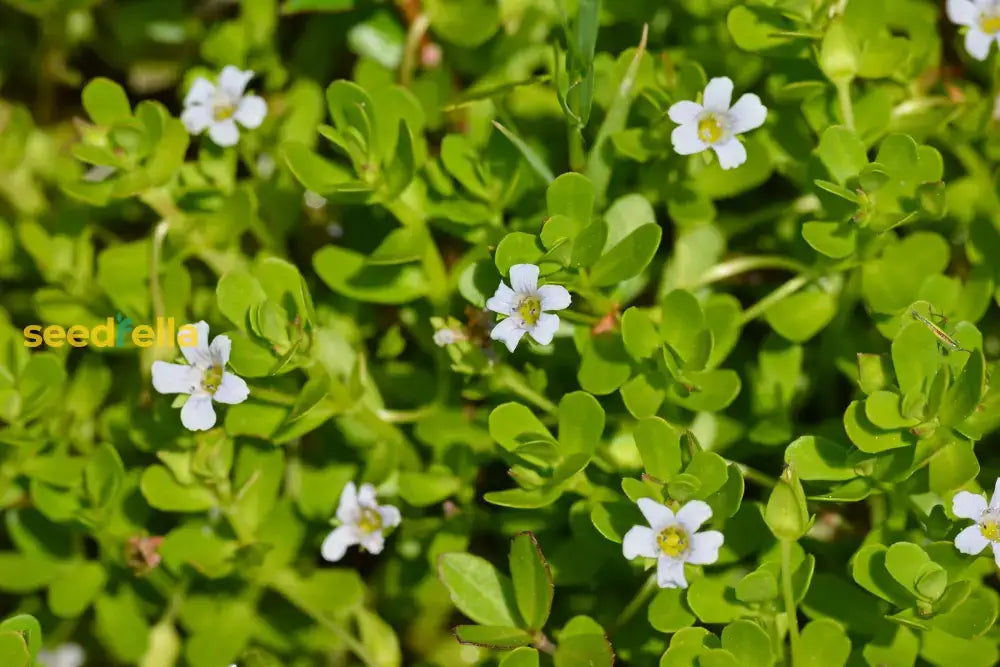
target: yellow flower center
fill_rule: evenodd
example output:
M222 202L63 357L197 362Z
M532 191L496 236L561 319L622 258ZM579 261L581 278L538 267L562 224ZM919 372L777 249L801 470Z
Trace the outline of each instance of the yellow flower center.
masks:
M222 365L214 365L206 371L202 380L202 388L209 393L214 395L221 385L224 372Z
M981 519L979 526L982 534L987 540L993 542L1000 542L1000 519L993 517Z
M986 33L991 35L1000 32L1000 14L990 14L984 13L980 18L980 28Z
M698 136L703 142L711 144L717 142L723 136L723 128L717 117L713 114L708 114L699 120L698 125Z
M671 557L676 558L682 555L688 549L689 543L689 539L687 534L678 524L668 527L658 534L656 540L659 547L664 554Z
M534 296L527 296L522 298L518 305L517 310L518 313L526 324L531 325L536 324L539 318L542 313L540 299Z
M373 533L381 530L382 526L382 520L381 516L376 509L364 507L360 511L360 517L357 524L359 529L366 533Z
M232 117L235 113L237 109L237 105L230 103L216 103L213 108L213 119L218 122L226 120Z

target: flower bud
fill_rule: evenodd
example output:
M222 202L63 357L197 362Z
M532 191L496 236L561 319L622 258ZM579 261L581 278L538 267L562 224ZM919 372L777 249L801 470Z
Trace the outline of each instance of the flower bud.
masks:
M796 541L806 533L811 526L812 520L808 511L804 492L796 474L790 466L783 472L771 494L764 512L764 519L773 534L779 539Z

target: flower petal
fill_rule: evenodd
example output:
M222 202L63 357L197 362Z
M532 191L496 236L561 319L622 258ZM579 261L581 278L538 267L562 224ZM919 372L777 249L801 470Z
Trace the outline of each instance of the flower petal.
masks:
M239 404L246 400L249 395L249 389L246 382L238 376L229 372L224 372L220 386L213 396L214 401L226 404Z
M231 100L235 101L242 97L248 83L254 76L254 72L250 70L245 71L231 65L227 65L221 71L219 77L219 87Z
M216 422L216 415L212 403L211 396L205 394L203 395L192 395L186 402L182 408L181 413L181 420L183 425L190 430L195 431L207 430L213 427Z
M704 522L712 517L712 510L710 506L703 501L697 500L691 500L682 506L676 513L676 519L690 535L697 532Z
M767 115L767 109L756 94L746 93L740 97L736 103L729 111L730 125L730 131L735 134L743 133L761 126L765 122Z
M707 149L708 145L699 138L697 131L697 125L692 123L678 126L672 132L671 137L671 141L674 151L680 155L690 155L699 153Z
M511 316L498 323L491 332L491 339L503 342L512 354L515 350L517 345L526 332L526 329L522 328L519 318Z
M995 562L998 568L1000 565L1000 543L992 542L991 545L994 557Z
M501 281L494 295L487 300L486 305L487 309L500 314L506 315L510 315L514 313L518 304L518 297L516 293L502 281Z
M400 511L397 507L390 505L380 505L378 509L382 522L384 528L391 528L397 526L401 523L401 515Z
M995 483L994 493L991 497L990 503L990 507L995 509L1000 508L1000 478L998 478Z
M517 264L510 267L509 275L512 288L518 295L531 294L537 293L538 288L539 266L531 264Z
M568 290L564 287L560 285L542 285L537 291L540 297L540 303L542 311L548 311L561 310L567 308L571 303L571 296Z
M367 551L373 554L380 554L384 547L384 535L379 531L373 531L375 532L365 533L360 536L360 545Z
M338 527L328 534L324 540L321 547L321 554L324 560L331 562L336 562L342 559L349 547L359 543L359 537L357 529L352 526L344 525Z
M212 82L203 77L197 77L192 84L188 92L183 101L183 106L188 107L194 105L208 105L215 95L216 87Z
M375 487L369 483L364 483L359 488L357 497L359 505L369 507L377 507L376 499L377 497Z
M201 374L199 370L189 365L168 363L161 361L155 361L151 368L153 386L156 391L163 394L175 394L182 393L189 394L197 390L200 383Z
M991 543L983 535L978 524L974 524L961 531L955 538L954 542L957 550L964 554L973 555L978 554Z
M231 350L231 339L225 335L218 335L212 341L209 347L210 355L214 364L225 366L229 361Z
M209 325L203 320L191 325L184 325L194 327L196 331L197 337L195 346L189 346L181 344L181 332L178 333L178 341L181 352L185 358L191 365L206 368L211 365L211 355L209 351Z
M210 106L200 105L195 105L184 108L180 118L185 128L189 134L196 135L201 133L213 122L212 112Z
M687 582L684 573L684 561L663 556L658 559L657 568L657 583L660 588L687 588Z
M971 26L975 24L979 16L979 11L973 2L969 0L947 0L946 11L949 18L953 23L965 26Z
M659 532L667 527L676 523L674 513L666 506L650 498L641 498L637 500L638 508L645 518L654 532Z
M987 58L993 40L993 36L986 33L974 24L966 33L965 38L965 46L970 56L977 60L982 61Z
M691 101L679 101L671 106L668 111L668 116L674 123L681 124L695 123L699 115L703 111L703 107L695 102Z
M960 491L953 496L952 507L952 513L957 517L967 519L978 520L987 507L986 499L981 494L974 494L967 491Z
M624 557L628 560L632 560L638 557L654 558L660 555L661 553L656 543L656 534L651 528L644 526L633 526L624 536L622 544Z
M209 136L215 144L221 147L228 147L237 144L239 139L239 130L234 120L230 118L223 121L212 123L209 127Z
M686 558L687 562L698 565L705 565L713 563L718 560L718 552L724 541L724 536L720 531L710 530L692 535L691 540L691 549Z
M549 313L542 313L534 326L529 331L532 338L541 345L547 345L551 343L555 334L559 327L560 321L557 315Z
M336 518L343 523L355 523L358 517L360 507L358 502L356 485L349 481L344 487L340 497L336 514Z
M715 77L710 80L706 86L703 97L703 102L704 108L714 111L724 112L729 110L734 86L733 81L728 77Z
M247 95L241 100L234 116L235 120L245 127L252 129L259 127L266 116L268 107L264 99L256 95Z
M747 157L747 153L743 144L734 136L723 142L712 146L713 149L718 157L721 168L726 170L738 167L746 161Z

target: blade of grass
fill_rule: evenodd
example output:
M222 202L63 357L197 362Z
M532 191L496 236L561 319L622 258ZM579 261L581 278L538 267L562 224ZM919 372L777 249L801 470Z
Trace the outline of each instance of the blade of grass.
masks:
M498 122L494 120L493 124L521 153L530 166L544 179L547 184L552 182L555 178L555 176L539 155L521 139Z

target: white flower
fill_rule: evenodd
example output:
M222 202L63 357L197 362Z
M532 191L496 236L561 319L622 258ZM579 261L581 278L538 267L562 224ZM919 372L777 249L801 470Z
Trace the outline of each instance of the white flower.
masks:
M328 201L326 198L310 190L305 190L303 194L303 200L305 205L309 208L315 210L319 210L323 208L327 205Z
M384 534L387 529L397 526L401 521L401 515L396 507L389 505L379 505L376 501L375 488L370 484L362 484L358 490L353 482L348 482L341 495L336 515L341 524L326 537L321 546L321 554L324 559L331 562L339 561L343 557L350 546L357 545L374 554L380 553L384 546Z
M519 341L525 333L529 333L534 340L543 345L550 344L559 326L559 317L546 311L566 309L571 304L571 297L566 288L558 285L548 285L538 286L539 267L531 264L518 264L511 267L509 273L512 289L502 281L493 296L486 303L488 310L508 316L493 328L490 338L504 342L510 352L514 351Z
M727 77L716 77L709 81L704 91L702 106L692 101L680 101L671 106L668 112L669 118L679 126L672 131L671 140L675 151L682 155L697 154L709 148L714 150L723 169L732 169L744 163L747 158L746 149L736 136L761 126L766 119L767 110L757 95L750 93L742 95L736 103L730 107L733 90L733 81Z
M244 380L232 373L224 371L230 356L231 342L228 336L219 335L208 345L209 327L205 321L201 321L194 325L197 332L197 346L180 345L180 350L189 364L178 364L155 361L152 366L152 378L154 389L163 394L191 394L181 410L181 419L183 426L194 431L211 429L216 421L216 415L212 404L213 400L221 403L236 404L243 402L249 396L249 389ZM182 331L178 336L179 343L184 339Z
M651 527L634 526L625 535L623 541L623 555L630 560L640 557L657 558L657 582L660 588L687 588L683 564L704 565L714 563L718 558L718 552L724 540L723 533L712 530L697 533L703 523L712 517L712 511L707 503L695 499L683 505L675 515L668 507L648 498L640 498L636 504Z
M38 662L45 667L81 667L85 660L85 653L83 649L80 645L73 643L65 643L51 650L43 649L38 652L37 657Z
M254 77L254 72L241 70L228 64L220 73L218 87L201 76L195 80L184 100L184 109L181 120L190 134L201 134L207 127L210 138L219 146L233 146L239 141L239 131L236 122L249 129L259 128L267 113L267 104L260 96L244 94L247 83Z
M953 499L952 511L956 517L975 520L975 524L964 529L955 537L955 546L962 554L977 555L988 546L991 546L996 563L1000 567L1000 479L998 479L989 505L983 495L962 491L956 494Z
M465 335L462 331L445 327L434 332L433 336L433 340L436 345L442 347L467 339Z
M969 30L965 34L965 46L970 56L979 61L985 60L994 40L1000 40L1000 0L948 0L946 7L947 15L951 21L961 26L967 26Z
M90 183L99 183L105 181L117 171L115 167L107 165L92 165L84 175L83 180Z

